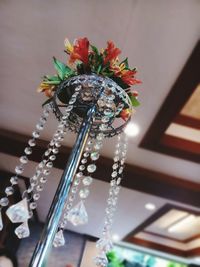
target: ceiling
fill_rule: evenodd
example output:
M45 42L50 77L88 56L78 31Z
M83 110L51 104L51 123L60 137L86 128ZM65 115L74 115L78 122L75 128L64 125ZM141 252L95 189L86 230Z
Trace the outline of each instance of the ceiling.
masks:
M152 0L148 1L140 0L108 0L98 1L86 0L32 1L21 0L0 1L0 78L1 82L0 101L0 127L4 130L28 136L32 131L40 115L44 97L36 92L41 76L48 73L54 73L52 62L52 55L64 61L63 42L66 36L72 40L78 37L87 36L97 47L104 47L107 40L112 40L123 50L122 57L129 56L130 65L137 66L139 73L138 77L144 83L137 87L141 104L133 120L140 128L139 136L129 139L129 147L127 163L151 171L177 178L182 181L200 184L199 176L200 172L199 164L191 161L155 152L139 147L139 145L164 101L199 39L200 27L200 1L194 0L184 0L164 1ZM120 199L114 225L114 232L123 238L150 216L154 211L145 210L144 205L149 202L154 203L157 210L166 204L171 203L196 210L197 207L181 203L172 199L133 189L123 188L120 195ZM108 189L106 181L95 180L87 205L88 212L92 222L88 225L74 230L98 237L100 229L99 223L103 217ZM44 220L62 171L54 168L46 188L41 195L37 210L40 221ZM13 172L18 158L11 153L0 151L0 169L9 172ZM112 158L115 140L108 140L103 148L103 157ZM52 122L48 124L48 128L41 137L44 140L49 140L56 126L56 121L52 118ZM70 132L64 142L65 146L71 147L75 137ZM24 176L30 177L36 163L32 161L29 169L25 170ZM195 117L199 110L195 109ZM120 225L123 220L123 229ZM74 229L69 225L69 229Z

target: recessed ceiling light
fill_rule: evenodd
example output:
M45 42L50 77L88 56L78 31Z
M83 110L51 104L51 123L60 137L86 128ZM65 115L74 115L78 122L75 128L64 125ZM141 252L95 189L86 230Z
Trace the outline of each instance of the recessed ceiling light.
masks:
M132 137L137 136L140 130L139 129L138 125L134 123L128 123L127 126L126 126L124 131L126 135Z
M147 203L145 206L146 209L149 210L155 210L156 208L155 204L151 203Z
M113 234L112 237L113 241L117 242L118 240L119 242L120 238L118 234Z

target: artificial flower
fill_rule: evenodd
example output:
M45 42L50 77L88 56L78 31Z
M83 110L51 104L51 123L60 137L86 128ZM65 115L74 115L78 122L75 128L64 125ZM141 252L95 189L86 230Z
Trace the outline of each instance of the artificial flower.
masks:
M79 40L78 38L73 48L71 54L70 52L70 57L69 61L70 63L74 63L76 60L80 60L82 62L86 65L88 65L89 53L89 42L87 38L80 38Z
M123 109L120 113L120 117L125 121L128 119L131 113L131 110L129 109Z
M50 84L43 82L42 82L38 88L37 91L40 92L44 92L46 96L50 98L51 97L53 96L53 92L55 88L55 85Z
M104 61L104 65L105 65L109 62L111 63L116 60L118 56L121 52L121 50L119 48L115 47L114 43L112 41L108 41L107 43L107 47L104 51L103 53L105 57L104 58L103 63Z
M74 48L74 47L70 42L67 37L64 41L65 48L65 52L66 50L67 54L71 54L73 52Z
M120 76L124 83L125 83L130 86L133 85L141 83L141 81L140 81L136 79L135 79L134 75L136 74L136 70L124 70L122 71Z

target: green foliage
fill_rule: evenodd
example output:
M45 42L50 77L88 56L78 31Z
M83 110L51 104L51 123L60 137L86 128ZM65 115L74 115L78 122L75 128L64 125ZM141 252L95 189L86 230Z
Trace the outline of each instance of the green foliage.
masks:
M112 252L107 253L108 262L109 262L107 267L125 267L122 261L119 259L114 251L110 251Z
M136 97L130 94L129 93L129 97L131 101L132 105L132 106L136 107L140 105L140 103L136 98Z
M53 56L53 60L54 66L57 72L58 76L61 80L65 80L64 79L69 77L73 75L74 74L75 74L73 70L62 62L58 60L54 57Z

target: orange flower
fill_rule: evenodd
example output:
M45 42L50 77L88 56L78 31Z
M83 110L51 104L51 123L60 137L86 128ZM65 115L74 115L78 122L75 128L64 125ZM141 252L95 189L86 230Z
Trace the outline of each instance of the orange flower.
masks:
M50 98L51 97L53 96L53 92L55 88L55 85L50 84L43 82L42 82L38 88L37 91L40 92L44 92L46 96Z
M70 54L70 58L69 62L72 63L73 63L77 60L83 61L82 62L86 65L88 65L89 48L89 42L87 38L81 38L77 40Z
M114 43L112 41L108 41L107 43L107 47L104 52L105 56L104 61L104 65L108 63L108 62L112 62L112 61L117 59L118 55L122 52L121 51L119 48L115 47Z
M136 70L124 70L122 71L120 76L124 83L126 83L126 84L131 86L132 85L139 84L142 82L140 81L136 79L135 79L134 75L136 74Z
M131 113L130 109L123 109L120 114L120 117L125 121L128 119Z

